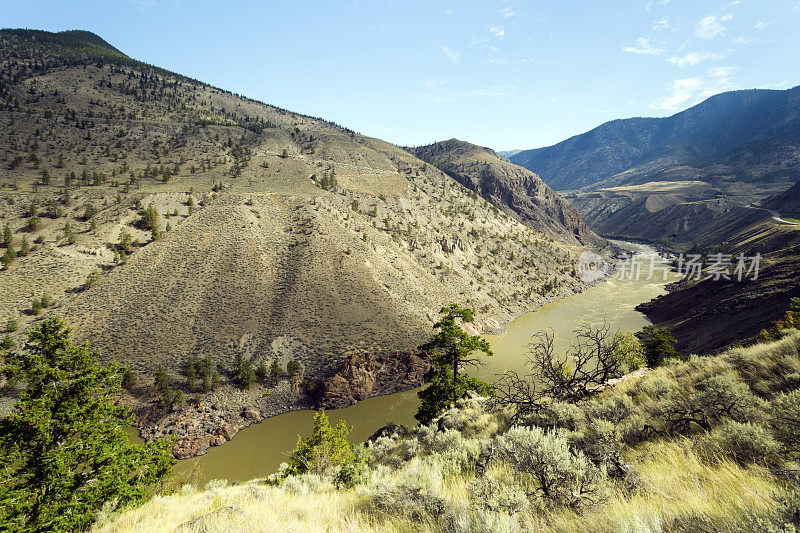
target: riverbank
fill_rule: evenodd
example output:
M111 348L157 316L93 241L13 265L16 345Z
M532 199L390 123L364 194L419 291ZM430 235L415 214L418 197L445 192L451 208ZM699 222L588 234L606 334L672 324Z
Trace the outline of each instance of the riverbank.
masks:
M552 329L556 336L556 348L561 351L565 350L572 338L574 328L582 323L598 324L604 321L621 330L636 331L650 322L633 307L663 292L664 282L658 281L617 279L610 277L603 282L597 283L582 292L563 299L546 304L513 320L500 335L485 335L495 353L493 357L483 359L483 365L474 371L476 377L491 382L497 380L497 374L510 370L525 373L525 351L532 334L541 330ZM234 439L221 446L211 447L206 454L179 462L178 469L185 473L191 472L200 483L217 478L242 481L274 472L286 458L285 454L295 446L298 435L305 435L310 431L313 412L300 409L266 419L241 430ZM354 429L350 437L355 441L364 441L378 429L389 423L396 423L409 426L417 425L413 417L418 407L417 390L413 390L368 398L348 407L327 411L328 415L333 421L344 420ZM638 245L625 245L639 253L652 253L652 248Z
M368 399L414 389L423 384L423 377L430 364L424 355L415 350L381 356L360 352L351 354L339 362L333 373L318 381L302 374L271 387L263 383L256 383L245 391L231 384L222 384L212 392L191 398L183 404L164 409L157 400L149 399L143 389L141 397L130 395L125 399L135 412L141 437L147 441L174 436L177 440L173 452L176 458L183 459L204 455L211 449L229 442L238 432L249 426L288 412L316 409L342 409ZM515 320L541 308L585 292L603 282L604 278L590 282L578 281L562 286L545 296L538 296L530 306L522 307L517 303L518 312L500 311L493 317L479 316L475 323L467 325L472 334L502 335ZM616 245L611 251L611 257L618 255Z

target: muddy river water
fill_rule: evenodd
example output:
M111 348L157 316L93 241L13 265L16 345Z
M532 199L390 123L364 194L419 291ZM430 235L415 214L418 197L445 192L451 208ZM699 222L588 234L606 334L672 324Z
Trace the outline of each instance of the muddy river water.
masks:
M514 320L501 335L485 335L491 345L495 356L484 358L485 362L481 368L467 372L490 382L496 380L496 375L507 370L524 371L526 346L534 333L550 327L554 331L557 349L562 353L571 339L573 330L580 324L597 324L605 320L616 329L635 332L649 321L634 307L665 292L661 271L648 281L646 268L638 279L619 279L615 276L581 293L543 306ZM194 471L194 482L201 486L210 479L223 479L243 481L273 473L296 444L299 435L308 435L312 427L313 411L295 411L271 418L242 430L228 443L211 449L207 455L180 461L176 468L178 472ZM419 406L415 390L368 399L348 408L326 412L333 423L343 418L353 429L350 437L355 441L363 441L379 428L391 422L410 426L416 424L413 416ZM646 245L616 242L621 246L637 254L644 265L648 265L649 257L656 252Z

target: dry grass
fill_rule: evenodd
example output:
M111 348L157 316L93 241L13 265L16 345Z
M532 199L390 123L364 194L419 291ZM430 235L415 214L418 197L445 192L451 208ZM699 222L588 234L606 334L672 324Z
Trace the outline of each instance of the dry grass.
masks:
M619 490L606 502L592 511L590 520L587 516L566 513L548 520L547 528L557 532L600 531L633 533L666 530L675 531L746 531L753 518L775 515L776 504L773 495L781 491L769 472L759 467L745 469L728 460L722 459L713 465L704 462L698 454L692 451L692 443L686 439L671 442L650 443L637 450L632 458L641 479L641 490L633 495Z
M293 493L255 483L249 483L240 486L220 488L199 491L186 487L182 493L163 497L156 497L137 509L123 513L112 521L102 522L96 525L94 531L101 532L135 531L142 532L159 532L172 530L187 531L319 532L341 532L388 531L385 527L373 525L355 510L360 497L353 492Z

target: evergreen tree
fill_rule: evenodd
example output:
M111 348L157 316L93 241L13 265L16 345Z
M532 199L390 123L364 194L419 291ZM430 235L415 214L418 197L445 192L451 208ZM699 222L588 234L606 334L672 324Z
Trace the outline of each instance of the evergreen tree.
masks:
M6 333L3 338L0 342L0 349L3 350L10 350L15 344L15 342L9 333Z
M234 368L234 372L236 380L242 388L247 389L254 383L256 378L254 370L253 370L251 361L245 358L241 353L237 353L235 357Z
M19 328L19 324L17 320L13 318L9 318L6 323L5 330L5 331L9 333L17 331Z
M23 257L28 255L30 252L30 246L26 236L23 236L20 246L19 255Z
M469 389L482 394L492 394L491 386L475 378L460 373L463 365L477 366L480 360L471 354L479 350L489 356L493 355L489 343L477 335L470 336L455 322L458 318L463 322L471 322L474 318L474 310L461 308L455 303L441 309L443 318L433 326L439 330L433 339L420 348L430 355L433 365L425 377L428 387L417 393L422 401L415 418L423 423L429 423L432 419L451 405Z
M149 496L155 484L169 474L174 463L170 453L172 441L161 441L149 444L133 444L125 430L132 422L132 415L118 400L123 372L114 365L104 366L98 362L98 353L87 345L76 346L69 341L70 331L61 319L51 316L29 334L24 350L17 354L9 354L3 372L6 377L26 383L26 388L11 413L0 422L0 469L3 481L0 485L0 525L12 531L75 531L88 529L105 502L116 501L118 505L135 504Z
M277 359L274 359L270 366L269 373L269 383L273 386L277 384L281 378L282 372L281 366Z
M255 372L257 378L259 382L266 382L269 376L269 371L267 366L265 362L261 361Z
M328 418L322 410L314 415L314 426L311 435L307 438L300 437L296 446L289 456L288 467L284 472L287 476L308 473L320 474L334 467L354 467L358 470L362 471L366 469L366 457L362 447L349 443L348 436L352 429L341 419L335 426L331 426Z
M198 363L196 359L192 357L187 360L185 367L184 373L186 377L186 384L187 390L194 393L197 389L198 371Z
M165 406L172 405L175 399L175 394L172 388L171 380L162 365L159 365L154 376L154 387L161 397L162 403Z
M64 237L67 241L68 243L73 244L75 243L76 239L75 235L69 223L70 222L66 222L64 227L63 229Z
M293 359L288 362L286 368L289 379L293 379L299 372L301 368L301 366L299 362Z
M637 335L641 342L647 364L651 369L663 363L663 359L680 356L674 347L676 340L669 331L649 325L644 327Z
M8 249L12 247L13 241L13 233L9 225L6 224L3 231L3 246Z

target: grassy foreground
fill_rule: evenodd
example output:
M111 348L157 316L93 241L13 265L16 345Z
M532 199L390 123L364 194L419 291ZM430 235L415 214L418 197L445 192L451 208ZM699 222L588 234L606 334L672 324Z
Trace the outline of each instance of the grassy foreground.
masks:
M104 513L95 526L96 531L242 531L598 531L619 532L698 531L795 531L800 503L794 492L800 397L800 332L791 329L780 341L730 350L716 357L694 357L655 369L640 378L626 380L579 405L552 403L521 419L509 410L482 398L467 398L429 425L412 429L405 435L383 436L370 444L370 467L361 483L349 489L335 489L331 474L290 476L275 487L258 480L235 486L214 480L201 490L188 485L173 494L158 496L138 508Z

